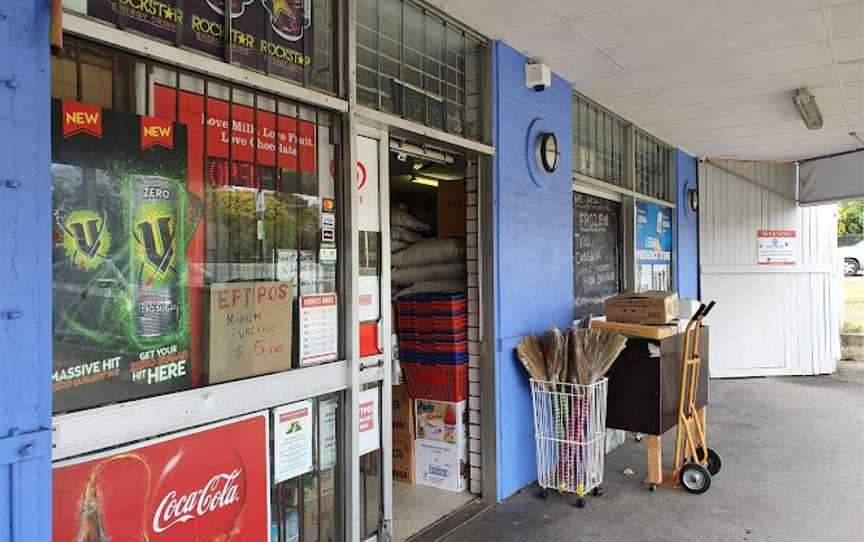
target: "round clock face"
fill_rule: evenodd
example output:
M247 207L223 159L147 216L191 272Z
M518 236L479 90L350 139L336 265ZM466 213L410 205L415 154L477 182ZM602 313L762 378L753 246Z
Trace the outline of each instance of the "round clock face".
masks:
M560 155L557 139L553 133L541 133L538 138L537 147L537 157L543 170L549 173L554 172L557 168Z

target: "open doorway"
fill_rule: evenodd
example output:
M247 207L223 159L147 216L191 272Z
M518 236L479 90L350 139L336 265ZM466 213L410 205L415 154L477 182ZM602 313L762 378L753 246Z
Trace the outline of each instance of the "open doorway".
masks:
M471 458L468 367L469 356L468 319L468 287L470 270L476 271L476 249L469 258L468 242L469 168L466 156L394 142L389 155L391 278L391 297L393 304L393 358L400 368L401 377L393 382L393 534L396 542L411 538L478 498L471 491Z

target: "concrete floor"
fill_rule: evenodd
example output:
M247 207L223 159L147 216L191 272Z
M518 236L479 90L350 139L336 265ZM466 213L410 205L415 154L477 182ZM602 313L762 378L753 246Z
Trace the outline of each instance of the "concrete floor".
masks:
M393 514L393 538L396 542L400 542L419 532L478 497L466 491L459 493L455 493L419 485L410 485L394 481Z
M658 541L831 541L864 541L864 363L845 363L834 376L712 381L709 414L709 444L722 456L723 466L708 492L700 496L659 489L653 494L639 484L646 471L644 443L629 442L607 458L605 493L601 498L589 498L586 509L573 508L574 497L552 495L545 503L534 497L536 487L527 489L484 513L443 539L451 542L496 541L549 540ZM620 474L628 466L637 472L632 477Z

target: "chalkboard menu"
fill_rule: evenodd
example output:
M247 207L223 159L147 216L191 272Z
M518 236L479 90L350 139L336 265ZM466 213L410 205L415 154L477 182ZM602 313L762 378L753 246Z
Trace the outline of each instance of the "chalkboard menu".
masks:
M577 192L573 193L574 238L573 242L574 266L574 317L578 319L588 314L599 315L604 314L604 302L606 298L619 293L621 242L620 221L621 207L620 203Z

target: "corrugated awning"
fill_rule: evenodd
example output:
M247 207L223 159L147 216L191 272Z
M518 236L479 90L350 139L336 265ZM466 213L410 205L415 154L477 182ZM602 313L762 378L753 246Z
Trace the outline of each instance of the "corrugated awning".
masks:
M864 199L864 149L838 155L804 161L800 163L798 187L798 201L800 205L811 205L824 204L850 200Z

